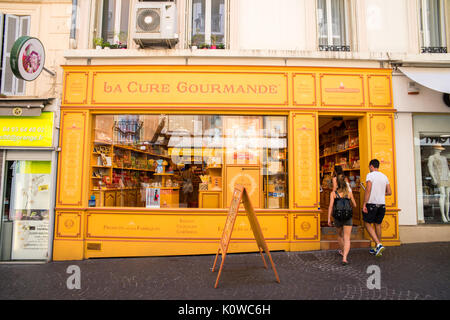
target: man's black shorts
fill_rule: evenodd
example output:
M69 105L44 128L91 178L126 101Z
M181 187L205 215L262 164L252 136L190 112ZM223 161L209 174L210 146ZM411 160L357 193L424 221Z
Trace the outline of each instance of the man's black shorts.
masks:
M366 204L366 207L368 212L366 213L363 212L363 220L368 223L370 223L381 224L385 215L385 205L370 204Z

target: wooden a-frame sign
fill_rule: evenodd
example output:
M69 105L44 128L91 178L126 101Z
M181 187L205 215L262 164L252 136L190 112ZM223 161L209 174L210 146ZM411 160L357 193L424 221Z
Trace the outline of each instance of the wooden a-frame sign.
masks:
M233 194L225 225L217 254L216 254L212 270L214 273L216 264L218 259L219 253L222 253L222 259L218 274L214 288L217 288L220 277L227 252L233 229L241 200L243 203L260 253L266 270L268 268L262 252L264 250L270 260L277 282L280 283L279 277L266 243L262 233L262 230L259 224L248 194L245 187L236 184Z

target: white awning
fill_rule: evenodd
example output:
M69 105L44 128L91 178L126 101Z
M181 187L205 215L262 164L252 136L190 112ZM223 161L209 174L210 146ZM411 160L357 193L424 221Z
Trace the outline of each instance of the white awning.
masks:
M399 70L407 76L407 77L423 86L424 86L433 90L445 93L450 93L450 68L430 68L408 67L399 67Z

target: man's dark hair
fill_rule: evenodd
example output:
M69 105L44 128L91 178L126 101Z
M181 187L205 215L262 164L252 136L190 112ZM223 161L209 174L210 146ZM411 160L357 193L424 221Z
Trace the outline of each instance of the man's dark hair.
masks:
M380 165L380 162L376 159L372 159L369 164L369 166L373 166L374 168L378 169Z

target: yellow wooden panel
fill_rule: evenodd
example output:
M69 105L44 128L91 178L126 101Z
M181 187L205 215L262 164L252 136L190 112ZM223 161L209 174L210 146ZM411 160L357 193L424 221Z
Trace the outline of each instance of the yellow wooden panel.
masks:
M294 240L319 240L319 229L320 223L319 218L317 213L306 213L304 214L298 214L294 215L293 220L294 236Z
M59 159L58 190L57 205L71 205L80 206L82 203L82 198L85 194L83 179L86 169L84 163L85 138L86 132L86 114L82 112L70 111L63 111L61 117L62 127L60 140L61 150Z
M88 72L77 72L71 71L65 73L64 86L64 91L63 104L85 104L87 101L88 77Z
M292 127L293 137L291 137L292 142L293 162L293 190L294 208L317 208L319 204L318 188L318 179L319 175L318 168L318 142L317 117L315 113L294 113L292 116Z
M127 206L127 192L129 191L123 190L118 190L117 192L116 190L115 206L122 207Z
M127 205L131 207L135 207L137 204L137 190L129 190L127 193L127 202L126 200Z
M227 72L219 71L215 72L197 71L184 72L176 71L159 72L155 71L97 71L93 72L92 104L99 104L209 104L288 105L287 73L277 72Z
M83 240L75 240L55 239L53 243L53 254L52 259L53 261L76 260L82 260L84 257L84 250L83 246L84 244Z
M115 206L116 204L116 192L114 191L105 191L104 194L104 206Z
M161 189L160 194L160 207L163 208L178 208L179 206L179 190L177 189Z
M338 106L347 107L351 106L356 107L364 107L365 103L364 94L364 78L362 74L325 74L320 74L321 98L321 102L322 106Z
M182 239L205 240L219 240L222 234L224 225L226 219L226 215L216 215L212 214L208 215L182 214L171 215L167 214L158 214L108 213L88 213L86 221L86 237L90 239L106 239L110 238L121 239L162 239L171 240ZM286 215L276 214L266 214L257 216L266 240L286 240L288 232L288 221ZM232 235L232 239L240 239L253 240L254 238L252 230L247 217L245 214L239 214L234 227Z
M306 74L298 73L294 73L293 76L293 104L300 106L316 106L316 73L304 73Z
M199 194L200 200L199 198L200 207L203 208L221 208L222 206L221 191L215 191L217 192L211 191L206 191L204 192L200 191Z
M391 77L388 75L368 75L368 84L369 106L372 107L392 107L392 98L391 81Z
M56 237L61 238L59 237L68 238L82 238L82 214L79 212L56 212Z
M385 240L397 240L399 239L398 228L398 217L397 213L386 213L381 226L382 230L382 239Z
M369 114L369 141L371 148L371 159L377 158L380 162L380 172L384 173L388 177L392 191L392 195L386 197L386 206L391 207L396 207L396 183L395 162L394 139L394 120L392 114Z
M230 202L232 198L232 193L236 184L243 185L246 189L249 195L250 200L254 208L259 208L260 206L262 195L262 188L260 171L260 167L234 167L226 167L226 182L225 186L226 192L225 207L228 207Z

